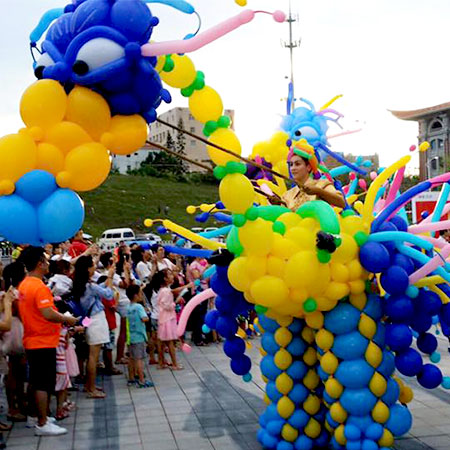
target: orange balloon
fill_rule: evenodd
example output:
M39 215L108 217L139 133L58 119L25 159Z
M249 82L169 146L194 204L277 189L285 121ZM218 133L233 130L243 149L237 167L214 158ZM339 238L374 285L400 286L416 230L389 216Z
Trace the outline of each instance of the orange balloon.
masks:
M45 141L56 146L65 154L74 148L85 143L93 141L92 139L86 131L79 125L72 122L64 121L55 125L48 130L45 137Z
M39 169L44 170L56 176L63 169L64 165L64 155L60 149L54 145L47 143L40 143L37 148L37 163L36 168Z

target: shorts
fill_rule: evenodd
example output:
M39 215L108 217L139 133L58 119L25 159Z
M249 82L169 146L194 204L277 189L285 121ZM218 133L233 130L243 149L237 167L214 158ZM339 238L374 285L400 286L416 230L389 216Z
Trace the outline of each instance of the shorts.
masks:
M151 331L153 332L157 332L158 328L158 319L151 318L150 322L151 326Z
M129 349L130 357L135 360L139 360L147 358L146 357L146 349L147 345L146 341L141 343L132 343L129 345Z
M55 391L56 379L56 348L45 348L41 349L27 349L26 352L27 360L29 368L29 382L32 386L34 390L51 393Z
M115 335L114 330L109 330L110 341L109 342L104 344L103 349L111 351L114 350L115 346Z
M108 324L106 318L105 312L103 310L98 313L90 317L92 321L86 329L86 340L89 345L94 345L105 344L110 342L110 336Z

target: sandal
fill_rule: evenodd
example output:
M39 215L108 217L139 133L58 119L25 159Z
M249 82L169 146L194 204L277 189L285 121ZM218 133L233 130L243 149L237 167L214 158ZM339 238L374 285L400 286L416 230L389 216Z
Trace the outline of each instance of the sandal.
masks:
M110 376L116 375L120 375L124 373L120 370L114 367L114 368L111 369L105 372L105 375L112 375Z
M99 386L95 386L95 390L97 391L101 391L105 390L103 388ZM87 391L86 387L84 385L83 392L88 392L90 391Z
M150 380L149 382L148 380L143 383L139 382L136 383L136 387L139 388L145 388L154 387L154 385Z
M27 420L26 416L20 413L21 412L15 412L17 413L8 414L6 419L12 422L24 422Z
M104 399L106 396L107 395L103 392L96 390L92 391L87 393L87 398L92 399Z
M55 417L56 420L59 421L63 420L69 417L71 415L65 410L64 410L61 412L56 414Z
M0 422L0 432L3 432L10 431L12 427L12 425L2 422Z
M128 360L127 358L123 358L117 361L116 360L116 364L128 364Z
M74 411L76 409L76 405L75 403L70 401L65 401L63 405L63 408L68 411Z
M157 368L157 370L163 370L168 368L168 365L166 364L162 365L159 365Z
M173 366L172 365L171 370L182 370L185 368L181 365L179 364L177 366Z

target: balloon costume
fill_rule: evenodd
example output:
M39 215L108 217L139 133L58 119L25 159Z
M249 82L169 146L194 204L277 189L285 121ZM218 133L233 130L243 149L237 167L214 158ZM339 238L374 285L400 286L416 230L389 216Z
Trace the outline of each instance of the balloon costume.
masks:
M370 173L370 187L362 177L371 163L359 157L353 165L328 149L327 122L341 116L327 105L316 111L311 103L290 112L273 138L255 145L251 158L260 163L256 172L240 161L241 144L224 113L220 95L205 83L205 74L197 70L187 54L252 20L256 12L247 10L211 29L179 41L148 43L157 21L145 3L164 3L190 15L196 11L182 0L76 0L63 9L47 12L31 36L33 53L39 49L38 42L48 29L35 63L35 74L40 80L26 90L20 104L25 128L0 140L0 233L13 242L36 244L62 241L73 235L83 222L84 207L76 192L94 189L106 179L110 169L110 153L128 154L143 146L147 138L147 124L155 119L160 101L171 101L163 83L187 96L191 114L204 125L204 134L209 138L208 153L215 165L214 174L220 181L220 202L199 206L203 222L211 216L227 224L220 231L198 235L166 219L161 225L181 237L171 251L210 258L211 289L192 299L180 318L179 331L182 335L190 310L215 294L216 309L206 316L205 330L215 329L225 338L224 351L231 360L231 370L250 382L251 359L246 355L245 333L239 328L235 317L254 307L259 317L256 326L262 334L261 369L266 386L266 410L261 416L258 438L264 448L272 450L308 450L314 448L361 450L387 449L412 426L412 416L407 406L414 394L394 373L396 369L404 376L415 377L424 388L450 387L450 380L438 367L437 340L431 330L439 325L445 334L450 334L450 263L450 245L436 238L436 232L449 227L450 221L440 220L449 212L450 174L442 175L399 193L409 154L384 170ZM294 212L282 206L270 206L265 195L283 194L287 188L282 177L289 177L287 158L292 150L314 159L315 177L327 176L346 197L346 208L338 211L322 201L307 202ZM418 193L441 186L441 195L433 213L419 224L409 225L403 207ZM344 165L328 171L322 160L330 154ZM183 248L186 239L201 244L202 250ZM349 174L349 183L343 187L336 177ZM226 244L211 240L219 234L227 235ZM284 14L276 11L272 17L279 23L285 19ZM427 151L428 143L423 143L418 150ZM195 213L198 207L188 206L188 212ZM147 220L147 227L157 221Z

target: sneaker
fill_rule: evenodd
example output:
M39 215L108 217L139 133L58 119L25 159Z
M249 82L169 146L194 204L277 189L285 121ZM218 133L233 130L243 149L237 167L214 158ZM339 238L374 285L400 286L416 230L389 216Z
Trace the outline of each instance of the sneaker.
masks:
M35 427L35 435L38 436L57 436L62 435L67 433L67 429L59 426L54 423L47 421L46 425L41 426L37 425Z
M129 379L128 381L127 379L127 386L132 386L136 384L136 380Z
M38 420L37 417L28 416L27 419L26 427L28 428L32 428L34 427L38 424ZM56 423L56 419L53 417L48 416L47 419L47 423L52 423L52 424Z
M154 385L150 380L149 382L148 380L143 383L137 382L136 385L137 388L145 388L154 387Z

